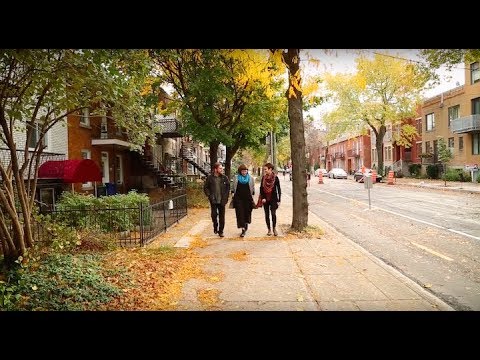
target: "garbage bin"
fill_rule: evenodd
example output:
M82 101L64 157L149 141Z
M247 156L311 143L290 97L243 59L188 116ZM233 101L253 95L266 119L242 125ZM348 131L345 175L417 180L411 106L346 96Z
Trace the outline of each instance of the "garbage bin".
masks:
M98 197L102 196L106 196L107 195L106 186L100 186L98 187L97 188L97 192L96 196Z
M114 183L105 183L106 190L106 194L109 195L115 195L117 193L116 184Z

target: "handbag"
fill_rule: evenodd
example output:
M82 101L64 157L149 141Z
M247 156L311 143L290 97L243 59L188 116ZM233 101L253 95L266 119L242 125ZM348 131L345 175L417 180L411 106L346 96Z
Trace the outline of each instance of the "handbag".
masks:
M262 198L259 194L258 199L256 204L256 208L259 208L263 206Z

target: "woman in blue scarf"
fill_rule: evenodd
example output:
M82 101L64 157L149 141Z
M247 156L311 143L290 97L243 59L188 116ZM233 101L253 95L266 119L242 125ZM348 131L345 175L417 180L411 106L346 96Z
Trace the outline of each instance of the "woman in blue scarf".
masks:
M236 214L237 228L242 230L240 237L244 237L248 228L248 224L251 224L251 215L254 204L253 196L255 193L253 177L248 174L248 168L243 164L238 167L238 174L234 179L232 190L233 196L233 202Z

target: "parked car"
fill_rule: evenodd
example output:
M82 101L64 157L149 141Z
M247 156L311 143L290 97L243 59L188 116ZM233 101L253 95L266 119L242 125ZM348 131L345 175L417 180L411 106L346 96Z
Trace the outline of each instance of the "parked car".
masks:
M320 168L315 170L315 176L318 177L320 172L322 172L322 176L324 177L328 176L328 172L327 170L323 168Z
M331 178L336 179L340 178L343 179L347 179L348 175L344 169L338 168L332 168L328 173L328 177Z
M366 174L371 174L372 170L366 168L364 174L361 170L361 169L355 171L354 176L354 180L357 182L363 183L364 181L363 179ZM376 181L377 183L382 181L382 176L377 174L376 179Z

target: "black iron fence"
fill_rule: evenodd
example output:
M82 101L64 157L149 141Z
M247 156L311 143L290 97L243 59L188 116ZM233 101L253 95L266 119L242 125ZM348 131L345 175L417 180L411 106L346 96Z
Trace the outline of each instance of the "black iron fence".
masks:
M132 246L145 245L149 243L158 235L187 215L187 204L186 193L173 198L150 205L141 204L137 207L108 208L90 207L56 210L49 211L44 213L50 215L51 220L79 230L84 229L93 230L108 233L116 238L119 246L127 247Z

